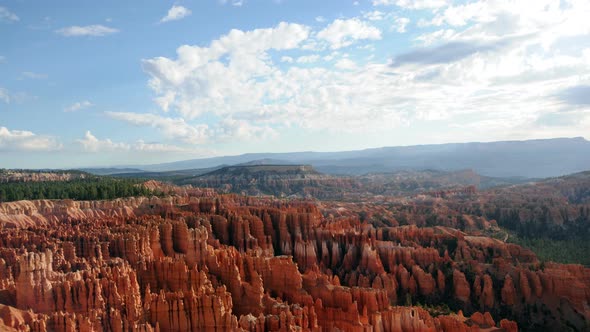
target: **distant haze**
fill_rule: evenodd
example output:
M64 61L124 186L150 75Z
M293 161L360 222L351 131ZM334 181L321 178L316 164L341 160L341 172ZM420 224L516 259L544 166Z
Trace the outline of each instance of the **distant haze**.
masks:
M527 177L532 178L564 175L590 169L590 142L582 138L558 138L554 139L518 141L508 141L485 143L460 143L433 145L422 145L402 147L390 147L340 152L305 152L283 153L262 153L189 160L170 163L139 166L137 165L131 167L148 171L165 171L216 167L221 165L252 164L310 164L319 171L330 174L344 174L357 175L375 172L384 172L408 169L417 170L429 169L446 170L472 169L481 175L500 177Z

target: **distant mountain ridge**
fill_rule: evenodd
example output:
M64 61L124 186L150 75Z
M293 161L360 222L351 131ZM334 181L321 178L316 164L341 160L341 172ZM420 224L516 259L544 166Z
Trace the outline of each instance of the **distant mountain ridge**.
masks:
M295 174L303 176L308 175L320 175L311 165L281 164L253 164L248 163L231 166L227 166L220 169L214 170L208 173L199 176L208 176L217 174L238 173L266 173L289 174Z
M559 176L579 172L590 169L590 142L581 137L571 138L539 139L538 140L461 143L388 147L352 151L332 152L259 153L198 159L143 166L126 166L149 171L166 171L211 168L221 165L234 165L247 163L298 164L310 164L318 171L327 174L360 175L371 173L393 172L403 170L424 170L428 169L448 171L471 169L481 175L495 177L518 177L539 178Z
M199 187L214 188L221 192L231 192L252 195L272 195L282 197L295 195L301 197L332 198L341 196L343 189L357 189L361 186L356 180L349 177L336 177L319 173L310 165L243 164L242 165L228 166L203 174L179 180L177 184L189 184Z
M511 185L527 181L526 180L485 177L470 170L463 170L450 172L433 170L417 171L403 171L387 173L373 173L361 176L346 176L328 175L317 171L310 165L287 165L265 164L245 165L239 165L222 167L203 174L173 179L174 184L184 185L188 184L198 187L212 188L224 193L234 193L250 195L273 195L279 197L302 197L333 200L334 199L355 199L369 195L404 196L427 192L446 190L462 190L468 187L483 189L493 187Z

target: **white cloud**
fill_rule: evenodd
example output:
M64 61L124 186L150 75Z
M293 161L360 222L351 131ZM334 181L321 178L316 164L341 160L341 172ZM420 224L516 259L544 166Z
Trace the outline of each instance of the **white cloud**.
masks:
M322 16L318 16L315 18L316 22L320 22L321 23L326 21L326 19Z
M381 32L380 30L357 18L354 18L345 20L337 19L325 28L317 33L317 38L324 40L330 43L332 49L336 49L348 46L359 40L377 40L381 39Z
M553 43L560 39L577 36L590 36L590 22L587 18L590 13L590 2L573 0L567 1L562 4L551 0L525 1L511 1L507 0L487 1L482 0L460 5L450 6L443 11L437 13L433 19L421 25L441 26L441 29L421 35L416 40L431 41L442 41L474 39L484 41L491 41L508 36L530 36L529 45L537 43L547 52Z
M454 26L465 26L469 21L473 20L479 22L491 22L495 20L495 11L492 11L492 7L490 4L478 1L456 6L451 6L445 9L444 12L437 14L430 24L439 26L445 23ZM501 10L507 9L504 5Z
M334 66L339 69L351 70L356 68L357 67L355 62L349 59L345 58L344 58L337 61Z
M381 11L375 10L376 11L367 12L363 14L363 17L371 21L379 21L384 19L386 15L385 13Z
M9 91L7 89L0 87L0 101L2 101L5 103L10 103L11 98L10 97Z
M192 153L197 152L197 150L185 148L174 145L165 144L159 143L147 143L143 140L139 140L132 145L132 149L137 151L153 153L161 152L164 153L171 153L175 152L180 153Z
M152 153L194 153L198 150L160 143L147 143L143 140L138 140L134 143L113 142L112 140L107 138L102 140L93 135L90 131L86 131L84 138L75 141L80 144L83 150L87 152L129 152Z
M329 54L324 56L322 59L325 61L331 61L340 56L342 54L338 51L334 51Z
M372 3L375 6L388 6L395 5L402 8L409 9L417 10L426 9L435 9L443 7L449 4L451 0L373 0Z
M173 5L168 11L167 15L160 20L161 23L178 20L182 19L192 14L191 10L185 7L181 6Z
M542 41L541 46L547 49L556 39L572 36L581 36L590 34L590 23L587 18L590 13L590 2L573 0L558 2L550 0L526 1L511 1L507 0L485 1L480 0L458 5L451 5L443 11L438 11L432 20L421 22L422 26L437 26L446 31L454 29L457 33L444 36L446 40L475 38L481 40L489 40L508 35L526 35L537 34ZM420 39L429 39L428 34ZM429 34L441 33L437 31Z
M144 114L124 112L105 112L109 117L129 123L138 126L147 126L158 129L166 136L173 139L178 139L186 143L195 144L201 144L205 143L209 140L210 134L209 127L205 124L193 126L189 124L182 118L169 118L163 117L153 114Z
M5 102L3 103L9 104L14 102L16 103L20 103L29 100L34 99L37 97L29 95L23 92L18 92L10 91L6 88L0 87L0 102Z
M228 132L241 137L248 131L262 137L274 136L272 127L299 126L304 128L357 131L373 127L390 128L404 122L406 108L396 108L396 99L404 99L405 90L392 94L384 92L404 85L402 78L386 74L392 71L387 64L363 66L359 71L335 71L331 69L311 66L304 68L292 67L280 71L266 51L272 49L277 51L299 47L309 37L309 27L283 23L272 29L262 29L245 32L235 30L211 43L209 47L180 46L177 59L160 57L144 61L144 68L151 77L150 85L156 94L156 100L164 112L177 112L182 118L161 118L154 115L110 115L116 118L139 125L156 127L169 137L187 141L217 141ZM182 119L196 119L200 117L234 119L230 122L218 122L197 130ZM337 61L344 56L334 51L329 60L335 59L339 69L351 69L359 66L349 60ZM248 129L226 130L230 124ZM174 136L179 127L184 134ZM219 61L223 57L227 57L227 63Z
M90 101L86 100L85 101L77 102L69 106L64 109L64 112L73 112L91 107L92 106L94 106Z
M395 23L394 27L397 32L401 33L405 33L407 25L410 23L410 19L404 17L400 17L395 19Z
M221 5L222 4L226 4L228 3L232 5L233 6L237 7L241 7L245 2L245 0L220 0ZM280 2L281 1L275 0L278 1L277 3L281 3Z
M292 57L286 56L282 56L280 60L281 62L292 63L293 63L294 59Z
M254 139L267 138L276 135L275 131L268 127L261 127L255 126L243 120L235 120L230 117L225 118L218 123L214 127L210 127L206 124L191 125L181 118L169 118L163 117L153 114L145 114L122 112L105 112L109 117L129 123L138 126L147 126L157 129L170 139L176 139L189 144L202 144L214 142L220 142L235 139Z
M299 63L312 63L317 62L320 58L320 56L316 54L312 54L314 55L301 56L297 58L296 62Z
M86 131L84 138L76 140L77 142L81 144L84 150L90 152L108 151L125 150L130 150L130 145L123 143L116 143L110 140L111 139L100 140L93 135L90 131Z
M101 25L89 25L87 26L75 26L65 27L56 31L57 33L67 37L88 36L104 36L116 33L120 31L117 29Z
M19 21L20 19L17 15L9 11L7 8L0 6L0 22L6 23L10 23Z
M54 137L38 135L30 131L10 130L5 127L0 127L0 151L53 151L61 149L62 146Z
M416 37L416 41L420 41L426 46L430 45L436 42L452 40L459 34L453 29L441 29L436 31L420 35L420 36Z
M265 126L259 126L253 125L249 122L244 120L235 120L230 117L222 120L214 130L214 134L217 141L229 141L242 140L246 141L266 139L271 139L277 137L278 133L272 128Z
M529 128L531 133L540 131L531 126L537 119L566 107L554 95L568 87L590 83L590 42L584 44L590 33L587 5L580 1L572 7L557 8L546 3L528 8L513 1L501 8L487 11L494 19L474 13L480 10L465 9L462 16L447 17L458 10L433 9L433 18L441 14L440 29L418 37L417 41L435 45L425 49L419 48L403 54L399 51L391 62L356 56L351 58L341 48L358 40L381 38L380 32L364 33L370 25L361 19L337 20L318 33L311 32L308 27L283 23L281 27L248 31L234 30L205 46L180 46L175 57L161 57L145 60L144 68L150 77L149 84L162 111L174 113L175 117L149 121L142 124L155 127L164 133L168 131L161 121L187 121L178 127L195 127L187 122L203 123L205 119L209 125L201 131L203 139L194 141L216 142L223 137L241 137L250 132L263 137L295 127L299 130L348 132L389 131L395 128L434 121L444 127L454 124L462 128L480 123L477 134L492 138L518 137L521 128ZM315 53L324 61L308 62L317 59L299 58L310 65L298 66L296 55L309 45L315 45ZM392 18L393 28L400 32L407 31L408 18L387 15ZM333 49L318 48L316 42L325 45L327 41ZM168 137L183 140L191 135L174 136L169 132ZM568 43L566 48L550 47L559 43ZM246 129L224 130L231 125ZM235 119L233 123L210 119ZM569 38L574 38L586 46L573 43ZM576 127L572 133L579 133L582 127ZM334 63L329 68L324 62ZM342 28L349 25L357 28Z
M178 112L183 116L192 119L208 113L223 115L252 110L258 106L257 101L267 93L263 90L264 82L275 70L268 54L269 49L277 51L297 48L309 35L309 28L304 25L281 23L274 28L247 31L233 30L219 39L212 42L209 47L190 46L186 45L177 48L178 60L161 57L144 60L144 69L151 77L149 84L157 95L157 101L164 111L172 109ZM226 57L227 63L221 61Z

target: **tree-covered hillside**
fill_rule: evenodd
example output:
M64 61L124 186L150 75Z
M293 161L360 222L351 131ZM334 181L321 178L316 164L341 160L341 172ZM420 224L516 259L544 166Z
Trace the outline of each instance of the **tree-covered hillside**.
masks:
M93 176L88 178L65 181L18 182L0 183L0 202L5 202L21 200L50 199L98 200L137 196L144 196L157 194L144 187L139 180L125 179L118 179L107 177L101 177Z

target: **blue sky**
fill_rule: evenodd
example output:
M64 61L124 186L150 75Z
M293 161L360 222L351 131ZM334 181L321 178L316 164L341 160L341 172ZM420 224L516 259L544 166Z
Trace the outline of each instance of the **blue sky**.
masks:
M332 151L384 146L579 136L590 137L590 5L589 1L423 0L308 1L304 0L96 1L58 1L0 0L0 167L46 168L143 164L249 152Z

